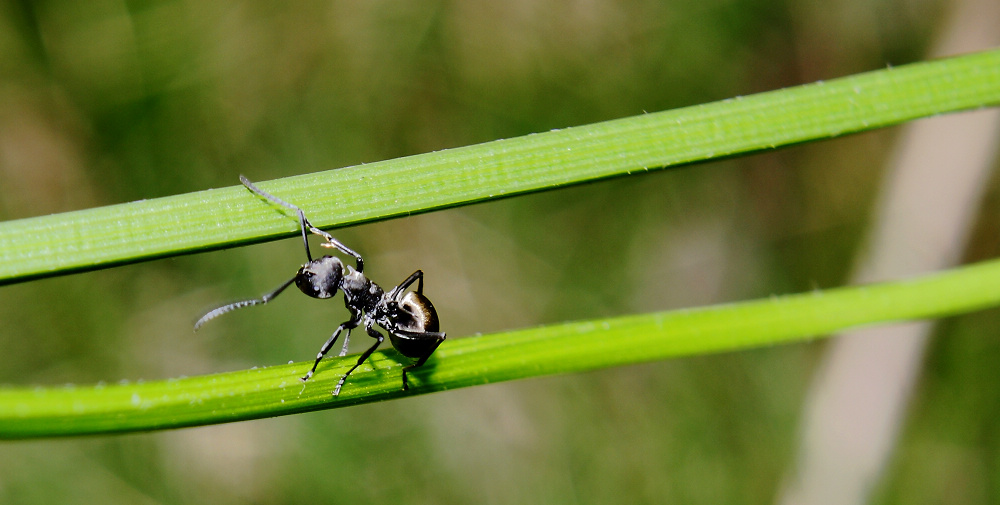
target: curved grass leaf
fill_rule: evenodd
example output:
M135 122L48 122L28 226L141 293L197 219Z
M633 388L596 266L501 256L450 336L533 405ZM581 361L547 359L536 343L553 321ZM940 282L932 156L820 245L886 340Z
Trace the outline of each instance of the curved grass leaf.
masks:
M307 209L311 220L321 228L338 227L649 170L830 137L891 125L931 115L1000 104L1000 49L975 54L893 68L707 104L301 176L260 184L265 189ZM296 223L237 186L36 218L0 223L0 284L254 242L296 234Z
M380 401L399 397L517 379L590 370L685 355L703 354L806 340L835 331L878 322L940 317L1000 304L1000 259L907 281L821 291L734 304L555 325L445 341L425 367L411 371L411 391L401 389L401 364L395 351L375 353L370 362L351 375L339 397L332 397L331 389L357 357L332 358L324 361L314 379L304 384L298 380L311 365L311 361L214 375L145 383L52 388L0 389L0 439L152 430L244 420Z

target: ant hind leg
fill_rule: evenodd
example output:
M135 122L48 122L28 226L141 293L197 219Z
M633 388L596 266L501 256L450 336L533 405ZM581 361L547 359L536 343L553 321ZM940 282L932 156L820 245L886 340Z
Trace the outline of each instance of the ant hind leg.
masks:
M428 351L415 362L407 366L402 369L402 382L404 391L409 389L407 375L409 371L424 365L429 358L436 350L445 339L444 334L427 334L425 335L434 337L438 339Z

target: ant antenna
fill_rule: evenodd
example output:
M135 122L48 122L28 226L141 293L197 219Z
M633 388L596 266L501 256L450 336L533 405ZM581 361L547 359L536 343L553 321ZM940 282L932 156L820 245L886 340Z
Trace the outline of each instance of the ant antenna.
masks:
M324 247L334 248L345 254L351 256L356 260L357 266L356 271L363 272L363 259L359 254L346 246L338 240L328 233L316 227L307 219L303 210L297 206L287 202L259 188L244 176L240 175L239 177L242 184L252 192L265 199L273 203L286 208L296 213L299 219L301 231L307 257L309 262L313 261L308 242L306 230L323 237L327 242L320 245Z
M260 304L265 304L277 296L295 281L298 276L296 276L284 283L276 289L271 292L264 295L260 298L241 301L232 303L215 309L207 313L198 320L194 326L194 332L207 322L221 315L237 309Z

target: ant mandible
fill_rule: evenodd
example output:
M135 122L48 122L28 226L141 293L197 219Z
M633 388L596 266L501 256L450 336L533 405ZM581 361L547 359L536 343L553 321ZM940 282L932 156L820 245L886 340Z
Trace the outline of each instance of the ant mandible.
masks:
M340 324L321 348L311 369L301 380L305 382L313 376L319 363L333 346L342 332L347 330L340 356L347 354L351 330L363 324L368 335L376 339L376 343L362 353L356 364L339 380L332 394L337 396L349 375L370 357L383 341L385 337L373 326L377 325L387 331L393 347L402 354L417 361L403 368L402 373L403 390L408 390L407 372L424 364L446 337L445 332L440 332L437 313L430 300L423 295L423 271L417 270L401 283L387 292L363 274L363 259L358 253L347 247L328 233L313 226L306 217L303 210L262 190L241 175L240 180L247 189L272 203L297 213L308 262L299 269L295 276L262 297L224 305L206 313L193 325L196 331L206 322L235 309L267 303L293 283L306 295L320 299L332 298L340 289L344 294L345 304L351 315L350 319ZM307 231L327 239L321 246L335 249L356 259L356 269L344 264L339 258L327 255L314 260L309 248ZM415 281L417 286L415 291L406 291Z

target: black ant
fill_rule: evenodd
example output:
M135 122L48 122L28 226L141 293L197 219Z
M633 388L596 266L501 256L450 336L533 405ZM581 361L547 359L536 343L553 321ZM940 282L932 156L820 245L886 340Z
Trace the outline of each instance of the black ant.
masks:
M308 262L300 268L294 277L260 298L241 301L222 306L208 312L195 323L195 330L211 319L236 309L269 302L293 283L306 295L320 299L332 298L340 289L344 294L345 304L352 317L339 326L321 348L312 369L300 380L304 382L313 376L319 363L335 343L342 332L347 330L340 356L347 355L350 331L363 323L366 331L377 342L360 356L357 362L339 381L332 394L337 396L349 375L371 356L385 338L373 325L378 325L387 331L393 347L402 354L417 361L403 368L402 375L403 390L408 390L407 372L424 364L429 357L446 338L446 334L439 331L439 320L434 306L423 294L423 273L419 269L387 293L363 274L363 259L358 253L347 247L328 233L313 226L299 207L284 201L260 189L241 175L240 180L246 188L260 197L297 213ZM357 268L346 265L337 257L327 256L313 260L309 247L307 230L326 239L322 247L333 248L356 259ZM416 280L416 291L405 292Z

